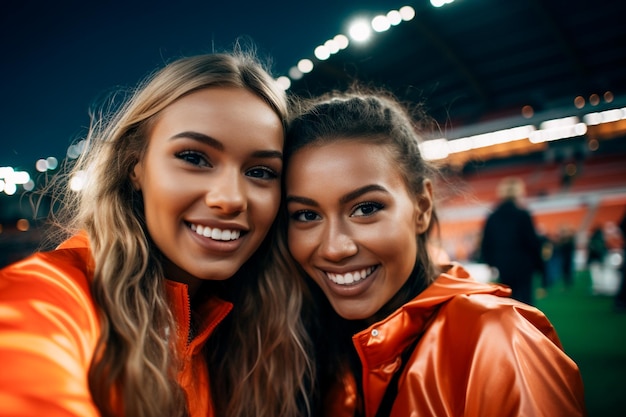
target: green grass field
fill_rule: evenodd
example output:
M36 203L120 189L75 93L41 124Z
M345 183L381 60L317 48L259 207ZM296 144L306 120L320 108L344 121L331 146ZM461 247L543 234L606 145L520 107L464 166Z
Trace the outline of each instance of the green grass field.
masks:
M536 306L545 313L556 329L566 352L579 365L585 388L585 398L589 417L620 417L626 415L626 312L615 312L612 297L596 295L591 295L589 274L586 270L577 273L573 287L565 291L562 284L558 282L548 289L547 296L536 301Z

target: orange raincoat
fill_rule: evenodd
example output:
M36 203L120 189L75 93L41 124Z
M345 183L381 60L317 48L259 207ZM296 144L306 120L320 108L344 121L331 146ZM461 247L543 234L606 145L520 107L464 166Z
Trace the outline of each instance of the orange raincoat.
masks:
M10 416L70 416L91 417L100 415L94 404L88 387L87 374L100 332L99 322L89 286L93 273L93 262L85 235L78 235L65 242L55 251L37 254L0 270L0 414ZM214 416L210 395L207 365L201 351L203 345L217 325L233 309L230 303L213 298L199 308L196 312L202 319L195 337L188 343L191 312L186 285L172 281L166 281L172 311L178 322L178 345L183 364L178 379L186 394L190 417Z
M391 407L390 417L428 416L437 417L506 417L519 416L572 417L585 415L583 384L578 367L563 351L555 330L544 314L537 309L509 298L510 290L502 285L483 284L472 280L461 266L455 265L419 295L386 318L353 336L353 341L361 361L364 398L362 415L369 417L375 416L391 378L400 366L400 355L417 337L421 337L398 380L398 393ZM354 376L349 374L344 376L342 386L331 389L325 400L325 416L342 417L353 416L358 403Z

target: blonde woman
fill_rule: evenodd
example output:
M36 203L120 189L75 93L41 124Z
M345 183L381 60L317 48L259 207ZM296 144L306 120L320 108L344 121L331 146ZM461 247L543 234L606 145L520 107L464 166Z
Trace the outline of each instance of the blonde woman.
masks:
M75 173L86 173L87 182L81 193L65 192L63 203L70 220L63 227L72 235L52 252L36 254L0 271L0 398L2 413L14 416L305 416L308 408L303 381L310 380L304 333L299 319L300 285L284 273L280 254L274 248L274 220L279 206L286 97L253 55L239 52L182 58L167 65L144 82L116 112L95 121L88 135L88 149L73 169Z

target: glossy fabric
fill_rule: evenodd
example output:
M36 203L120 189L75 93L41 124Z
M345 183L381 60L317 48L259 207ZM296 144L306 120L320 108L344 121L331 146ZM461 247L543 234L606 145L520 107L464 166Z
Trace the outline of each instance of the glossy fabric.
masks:
M84 417L99 416L90 395L87 379L87 373L100 332L100 327L88 284L93 276L93 263L86 237L79 235L68 240L56 250L48 253L40 253L0 270L0 415L5 416L77 416ZM172 310L178 320L178 346L184 366L179 375L179 380L186 393L191 417L213 415L207 366L200 350L215 327L232 310L232 304L213 298L193 313L202 319L196 338L188 342L191 313L186 285L166 280Z
M509 298L510 290L504 286L479 283L471 279L462 267L455 265L418 296L382 321L355 335L352 339L362 361L365 417L371 417L375 415L390 379L400 365L400 354L419 334L423 333L400 378L398 394L392 408L391 417L449 417L565 416L569 417L585 415L583 385L577 365L564 353L554 329L545 316L537 309ZM345 375L342 387L330 391L327 398L325 415L334 417L353 416L356 405L356 390L353 376Z

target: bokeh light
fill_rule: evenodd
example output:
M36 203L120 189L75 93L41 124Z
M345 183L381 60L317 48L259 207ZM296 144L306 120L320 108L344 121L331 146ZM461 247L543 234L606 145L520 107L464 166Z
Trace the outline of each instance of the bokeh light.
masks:
M383 32L388 30L391 26L391 24L386 16L380 15L378 16L377 16L372 20L371 25L374 31L379 32Z
M363 20L357 20L351 24L348 31L349 35L354 41L359 42L364 42L370 38L371 34L371 28L367 21Z
M280 88L284 90L288 90L289 89L291 85L291 80L289 79L290 78L285 76L281 76L277 78L276 81Z
M29 230L30 228L30 224L28 220L23 218L21 219L19 219L16 223L16 228L20 231L24 232Z

